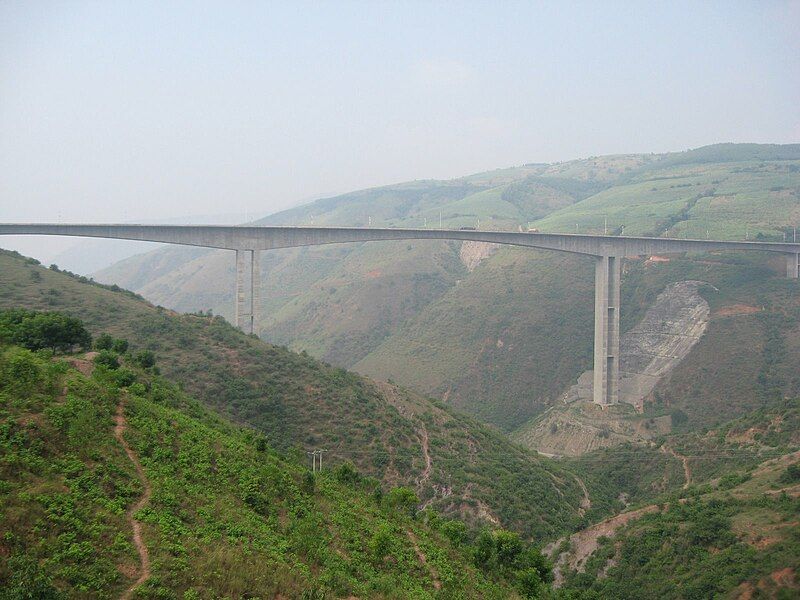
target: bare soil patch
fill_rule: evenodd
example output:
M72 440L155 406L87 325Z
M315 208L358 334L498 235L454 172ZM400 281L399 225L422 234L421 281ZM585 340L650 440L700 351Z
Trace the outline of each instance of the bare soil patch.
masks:
M121 597L121 600L127 600L140 585L150 577L150 562L148 549L143 541L141 532L142 524L134 516L137 511L144 507L151 497L152 489L136 454L130 447L124 437L127 427L127 423L124 412L124 395L118 405L115 418L116 424L114 431L114 435L125 451L129 459L134 465L137 475L144 489L143 493L139 500L130 507L127 512L127 518L131 525L133 532L133 541L139 555L140 563L138 570L140 575Z

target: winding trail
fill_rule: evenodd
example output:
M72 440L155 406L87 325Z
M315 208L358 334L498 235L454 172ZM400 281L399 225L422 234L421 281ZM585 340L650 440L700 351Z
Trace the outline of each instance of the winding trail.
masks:
M141 529L142 523L134 518L135 513L146 505L152 495L152 489L136 454L130 447L124 438L124 434L127 430L127 423L124 412L124 395L120 400L116 411L114 435L125 451L129 459L133 464L144 491L140 499L129 508L126 514L127 518L131 525L133 532L133 541L139 555L140 561L139 576L136 580L121 596L120 600L127 600L139 586L150 577L150 562L148 550L142 539Z
M583 496L581 500L580 505L579 511L581 515L585 514L585 511L591 508L592 505L588 490L585 484L581 478L576 475L573 475L582 490Z
M425 461L425 467L417 480L417 485L421 488L430 478L432 466L432 459L429 450L429 436L428 431L424 423L421 423L420 441Z
M682 489L687 489L691 483L692 479L692 475L690 467L688 462L688 458L678 453L670 446L664 445L662 448L662 452L669 454L682 462L684 474L685 482Z

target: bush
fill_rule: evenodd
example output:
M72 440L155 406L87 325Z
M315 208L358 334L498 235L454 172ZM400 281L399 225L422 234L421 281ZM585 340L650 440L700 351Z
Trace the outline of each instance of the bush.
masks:
M495 547L498 563L502 566L509 567L513 565L523 548L523 544L519 534L505 530L499 530L494 533L495 543Z
M788 466L783 474L781 475L780 480L781 483L792 483L800 481L800 463L795 463Z
M114 344L114 340L108 333L102 333L96 340L94 346L96 350L111 350Z
M124 354L128 349L129 345L127 339L115 339L112 344L112 348L111 349L119 354Z
M115 371L114 379L115 383L120 387L128 387L136 382L136 377L135 373L130 370L126 368L121 368Z
M337 467L334 473L336 478L339 482L354 485L358 483L361 479L361 475L351 463L345 462Z
M150 368L154 367L156 363L156 359L154 353L149 350L142 350L137 353L133 358L133 362L139 366L143 368Z
M443 534L455 545L461 545L466 541L468 532L466 524L464 522L456 520L451 520L443 523L440 528Z
M397 487L389 491L384 498L384 503L388 508L397 510L413 517L419 500L415 492L411 489L407 487Z
M109 350L102 350L94 359L94 363L105 367L110 370L114 370L118 369L120 365L117 355L113 352Z

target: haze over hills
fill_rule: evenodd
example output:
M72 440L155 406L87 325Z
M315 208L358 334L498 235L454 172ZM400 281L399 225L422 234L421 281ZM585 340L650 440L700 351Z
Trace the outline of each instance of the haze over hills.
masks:
M551 253L445 242L405 242L306 248L262 253L262 335L267 339L378 378L392 380L443 399L505 429L517 429L555 402L591 364L592 316L592 274L589 260ZM722 144L666 155L623 155L497 170L445 182L421 181L346 194L273 215L260 222L266 224L438 226L440 216L444 227L475 226L514 230L529 223L543 231L603 232L697 237L782 239L800 219L800 145ZM123 262L98 274L98 279L133 288L154 302L180 310L213 309L216 314L231 315L234 264L230 253L167 247ZM756 275L761 282L772 268L777 280L782 265L740 256L711 259L708 264L677 261L647 265L629 260L623 285L623 329L631 329L667 284L692 279L710 282L728 302L762 306L744 281ZM736 340L736 334L754 336L763 326L765 315L731 314L727 321L713 321L706 338L691 351L698 355L719 352L712 340ZM692 413L704 412L691 406L695 388L671 387L667 381L655 392ZM754 369L754 356L740 356L729 368L736 373ZM719 418L738 415L735 403L725 402ZM684 364L696 364L691 355Z

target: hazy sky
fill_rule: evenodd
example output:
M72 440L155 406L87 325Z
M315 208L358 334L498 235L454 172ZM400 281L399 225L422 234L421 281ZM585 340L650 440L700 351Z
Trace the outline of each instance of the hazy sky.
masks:
M315 196L412 179L443 178L527 162L552 161L609 153L680 150L721 141L800 142L800 2L595 2L587 3L357 2L5 2L0 3L0 221L125 221L198 214L271 212Z

